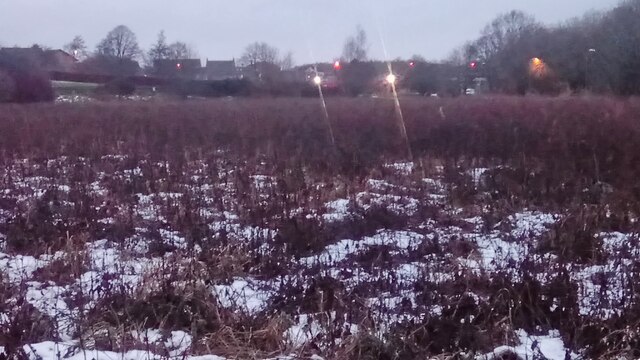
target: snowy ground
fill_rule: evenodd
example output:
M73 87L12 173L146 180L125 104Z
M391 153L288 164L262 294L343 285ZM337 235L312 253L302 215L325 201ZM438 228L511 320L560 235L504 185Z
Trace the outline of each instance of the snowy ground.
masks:
M604 254L598 262L558 261L558 254L542 245L565 215L532 209L516 209L488 222L489 208L454 204L450 197L451 187L436 168L427 179L418 175L412 163L387 163L381 172L357 184L327 184L312 178L305 179L306 193L290 201L279 197L289 184L264 163L253 167L219 158L209 162L195 161L175 170L167 163L114 155L96 159L20 160L0 171L3 184L0 195L0 272L6 293L0 297L0 327L11 328L21 322L19 312L28 304L34 316L49 324L51 331L16 342L32 360L107 358L138 359L172 358L214 360L232 355L218 353L198 327L216 332L194 320L187 325L180 320L142 321L116 324L113 319L128 319L117 310L106 307L114 293L130 299L156 299L169 282L177 295L206 293L219 317L234 324L237 319L286 318L275 331L279 334L278 354L262 358L325 356L364 332L385 339L404 325L441 320L482 327L480 312L499 305L492 279L501 277L515 286L532 277L543 288L566 272L576 290L575 304L580 315L604 321L627 312L640 247L634 234L603 232L598 234ZM493 350L468 353L477 359L497 359L507 353L517 354L521 359L577 359L582 349L569 348L561 331L548 327L530 331L504 324L505 338L489 342ZM539 304L543 314L561 314L567 300L557 296ZM487 168L463 171L474 186L481 187ZM110 351L99 338L110 337L125 339Z

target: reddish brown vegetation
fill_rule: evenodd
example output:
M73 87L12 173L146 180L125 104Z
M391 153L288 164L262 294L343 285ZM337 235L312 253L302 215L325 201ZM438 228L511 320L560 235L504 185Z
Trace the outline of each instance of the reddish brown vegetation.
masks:
M602 320L580 314L575 286L562 266L570 263L597 264L608 259L596 234L603 231L636 232L640 203L640 126L640 101L599 98L548 98L407 99L401 100L413 153L420 166L406 178L392 174L384 165L405 157L406 147L397 128L392 101L384 99L330 99L329 112L337 147L332 148L319 102L309 99L242 100L163 103L99 103L79 105L0 106L0 164L6 167L26 158L19 177L45 176L69 180L72 189L66 194L54 187L25 209L13 199L3 199L0 207L14 214L0 229L6 235L7 251L35 255L65 249L70 256L53 262L35 274L39 280L66 283L85 268L84 241L107 238L118 245L144 225L144 234L150 242L148 256L163 256L177 249L163 242L159 231L169 229L182 233L188 246L181 255L201 260L187 269L179 268L181 256L172 257L149 282L160 282L153 291L134 293L125 288L100 288L105 295L95 305L80 297L71 301L76 307L93 306L87 313L87 328L98 322L128 330L137 325L193 331L195 352L254 351L248 358L285 351L282 336L289 315L314 313L332 331L313 341L320 348L337 349L336 357L350 359L387 358L423 358L435 355L485 352L513 336L514 328L537 332L560 329L565 344L592 357L640 354L640 348L632 336L638 323L638 292L630 285L624 315ZM383 342L366 333L377 325L362 304L369 298L401 288L400 280L382 275L387 268L426 257L434 258L433 273L449 273L459 258L472 258L478 249L464 235L473 225L464 218L481 217L488 233L508 215L525 208L567 215L546 234L520 268L505 269L491 277L469 273L453 273L450 280L438 283L426 277L411 279L416 303L404 298L397 307L380 306L388 315L411 310L416 318L396 323ZM388 245L373 246L346 259L356 265L379 276L348 291L321 263L306 269L293 261L317 253L340 240L371 236L381 229L428 231L419 226L430 219L439 227L458 227L461 234L446 240L434 236L410 254L394 253ZM441 165L451 205L462 210L463 216L422 200L413 213L395 213L385 206L353 209L350 217L328 226L307 215L337 197L350 198L367 187L366 179L383 178L393 182L392 194L420 199L432 190L420 180ZM226 283L241 275L280 280L277 291L264 311L251 315L222 309L205 286ZM139 220L132 214L140 196L180 190L203 181L190 177L196 173L217 185L230 185L231 200L215 192L210 203L193 188L179 197L157 200L163 220L160 225ZM234 211L242 224L277 231L277 235L256 231L244 242L235 241L224 229L214 234L202 215L204 210ZM544 285L535 276L547 270L532 256L548 252L558 256L559 266ZM14 347L44 338L37 332L15 337L13 330L0 333ZM110 194L98 204L88 189L97 178ZM18 327L39 314L24 305L12 321ZM253 174L270 174L277 180L258 190L251 184ZM68 163L43 165L36 174L29 164L66 157ZM481 167L491 168L476 183L465 170ZM141 174L124 180L110 174L137 168ZM349 336L345 319L360 326L361 335ZM424 315L424 309L443 303L440 316ZM638 262L634 259L627 281L637 281ZM195 161L206 164L204 175L193 169ZM128 155L119 161L104 159L105 155ZM527 241L528 233L505 241ZM124 345L107 345L103 348L121 349ZM112 224L97 221L112 216ZM180 279L180 288L169 283ZM477 302L471 294L484 297ZM509 272L519 275L514 282Z

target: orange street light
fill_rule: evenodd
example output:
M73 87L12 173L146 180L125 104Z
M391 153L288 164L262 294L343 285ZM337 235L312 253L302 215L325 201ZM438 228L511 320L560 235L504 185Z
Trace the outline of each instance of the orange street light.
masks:
M537 57L535 57L531 59L529 69L530 75L537 77L541 77L545 75L547 71L547 66L543 60Z

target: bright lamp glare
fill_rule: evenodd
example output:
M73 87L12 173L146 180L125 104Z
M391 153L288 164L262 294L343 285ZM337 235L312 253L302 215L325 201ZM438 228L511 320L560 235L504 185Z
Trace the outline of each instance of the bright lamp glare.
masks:
M317 85L321 85L322 81L322 79L319 75L314 77L313 82Z
M395 84L397 80L397 77L393 74L388 74L386 78L387 83L391 84Z

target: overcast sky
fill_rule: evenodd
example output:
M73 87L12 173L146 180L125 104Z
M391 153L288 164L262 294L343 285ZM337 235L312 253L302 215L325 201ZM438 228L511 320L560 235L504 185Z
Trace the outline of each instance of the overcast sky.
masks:
M169 41L181 40L191 44L202 58L227 59L240 56L244 47L252 41L265 41L279 48L283 52L292 51L297 64L315 61L330 61L340 55L344 39L354 31L357 24L361 24L369 34L371 56L384 59L383 38L389 58L401 57L407 58L416 53L433 60L444 58L456 47L468 40L475 38L484 25L498 14L514 9L519 9L531 14L544 23L553 24L581 15L588 11L608 9L614 6L619 0L223 0L0 0L0 44L6 46L26 46L37 43L57 48L68 42L76 35L82 35L91 49L111 29L120 23L129 26L137 35L141 46L146 49L153 43L159 31L164 29Z

